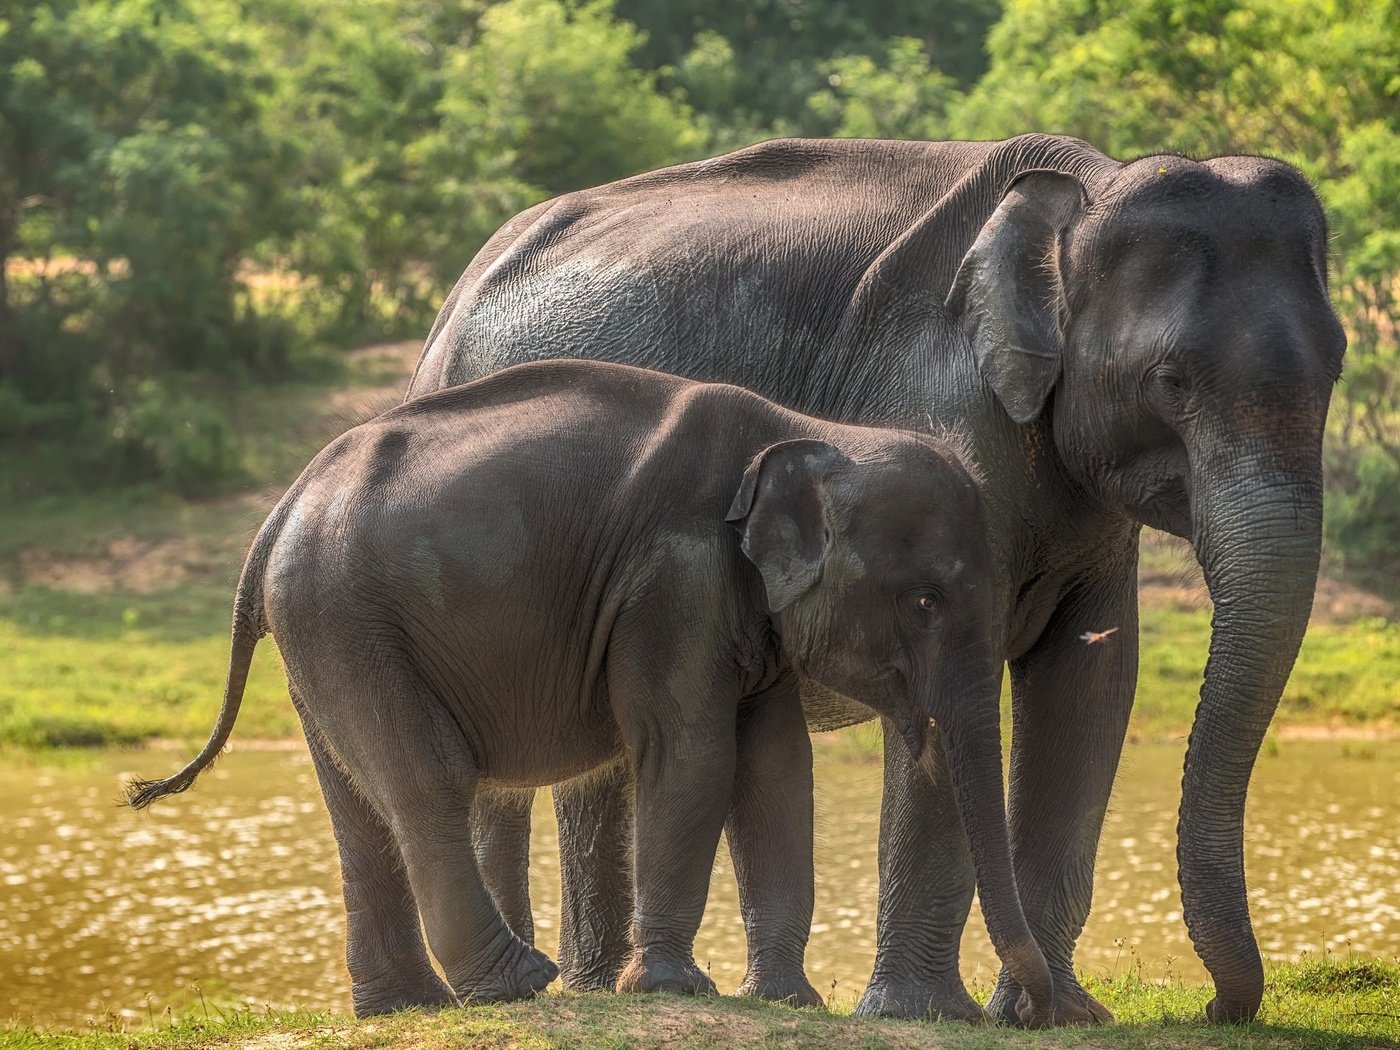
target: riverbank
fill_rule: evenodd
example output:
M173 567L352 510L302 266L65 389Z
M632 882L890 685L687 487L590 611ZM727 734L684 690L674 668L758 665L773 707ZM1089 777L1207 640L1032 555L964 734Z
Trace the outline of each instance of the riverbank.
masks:
M688 1000L671 997L548 994L528 1003L464 1008L431 1015L409 1014L359 1021L326 1013L268 1011L255 1006L225 1010L198 1004L181 1017L152 1012L145 1021L128 1025L117 1019L97 1019L88 1032L0 1028L0 1049L19 1050L41 1047L74 1050L182 1050L217 1046L283 1050L330 1046L360 1048L394 1047L406 1050L572 1047L691 1047L727 1050L751 1047L941 1048L945 1050L985 1050L992 1047L1101 1048L1305 1047L1314 1050L1400 1046L1400 965L1358 959L1314 961L1271 968L1259 1021L1239 1027L1208 1026L1199 1018L1210 993L1204 986L1150 983L1133 971L1112 979L1088 979L1090 989L1114 1011L1118 1023L1106 1028L1028 1032L1013 1029L852 1018L849 1003L830 1011L800 1011L730 998Z
M241 541L219 535L226 553L192 538L188 558L170 570L174 583L146 589L116 587L95 589L27 582L0 594L0 756L79 747L132 747L156 741L202 742L213 723L223 689L228 657L228 619L233 587L241 562ZM1400 731L1400 623L1382 616L1314 620L1273 723L1272 741L1333 738L1358 741L1394 739ZM1210 609L1186 604L1175 594L1163 601L1145 586L1141 611L1140 676L1129 739L1142 742L1183 740L1194 713L1210 635ZM301 730L289 701L274 641L265 638L255 657L234 741L298 739ZM189 521L191 538L216 531L208 507L185 507L170 515L168 529ZM251 535L261 517L256 510L230 510L218 523L227 533Z
M345 373L334 387L306 383L230 396L229 417L255 438L246 490L196 502L137 488L22 497L24 464L0 464L5 489L22 495L0 507L0 753L34 755L75 747L136 746L155 740L191 742L205 738L222 695L232 594L249 541L285 486L329 438L397 401L419 349L417 342L367 348L348 355ZM1276 738L1335 735L1374 739L1394 737L1400 729L1400 625L1393 600L1324 575L1311 628L1275 721ZM1210 607L1197 567L1183 543L1149 535L1141 562L1141 670L1131 738L1145 741L1182 739L1192 720L1209 639ZM259 646L235 741L300 737L271 639Z

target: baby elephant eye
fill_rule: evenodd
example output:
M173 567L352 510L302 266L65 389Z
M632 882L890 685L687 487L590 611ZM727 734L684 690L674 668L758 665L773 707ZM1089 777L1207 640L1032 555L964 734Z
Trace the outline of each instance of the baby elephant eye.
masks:
M917 603L920 609L927 611L933 611L936 607L936 602L930 595L922 595L917 598Z

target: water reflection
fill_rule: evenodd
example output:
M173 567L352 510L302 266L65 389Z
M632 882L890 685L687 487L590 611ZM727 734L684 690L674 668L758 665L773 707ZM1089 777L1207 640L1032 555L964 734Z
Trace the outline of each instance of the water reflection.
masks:
M303 753L235 752L223 759L195 791L140 814L114 807L122 771L157 772L177 756L144 754L102 758L84 771L0 770L0 1016L74 1024L114 1012L138 1023L169 1002L189 1002L194 981L212 1002L253 1002L349 1010L348 981L343 968L344 924L333 841L309 761ZM1400 745L1367 745L1362 758L1346 757L1341 743L1290 743L1260 761L1250 804L1247 868L1256 930L1266 953L1282 958L1323 951L1400 955ZM1080 946L1079 967L1105 973L1127 965L1134 951L1150 975L1204 976L1182 927L1175 877L1174 838L1182 749L1141 745L1128 751L1102 845L1093 913ZM871 969L877 888L876 855L880 763L829 743L818 746L818 884L808 972L820 991L848 1001L858 995ZM696 953L723 991L736 987L743 975L742 933L729 861L722 855ZM538 940L551 955L557 947L558 863L548 800L541 798L532 869ZM996 962L976 915L964 941L964 971L970 976L990 976Z

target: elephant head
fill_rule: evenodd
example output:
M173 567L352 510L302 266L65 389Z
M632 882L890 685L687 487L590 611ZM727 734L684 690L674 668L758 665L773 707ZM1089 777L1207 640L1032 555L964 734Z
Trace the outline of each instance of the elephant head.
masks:
M1252 1019L1261 1001L1263 972L1249 919L1243 873L1243 815L1248 782L1259 747L1291 670L1310 615L1319 556L1322 509L1321 445L1331 388L1338 376L1346 340L1326 294L1326 223L1316 196L1300 174L1283 163L1249 156L1201 162L1161 155L1126 164L1090 194L1075 177L1034 171L1014 181L961 263L947 302L970 336L982 379L1015 422L1048 429L1066 471L1095 498L1143 523L1191 540L1215 606L1209 658L1185 765L1177 850L1185 918L1195 945L1216 983L1212 1020Z
M951 444L910 434L889 442L873 440L852 457L825 441L790 440L768 447L750 463L726 519L739 529L744 553L760 572L772 615L796 668L821 684L868 705L897 726L916 760L924 750L929 719L937 723L963 822L969 835L987 926L999 955L1029 994L1025 1021L1048 1020L1053 980L1023 914L1012 871L1003 790L999 720L999 659L993 647L990 556L981 502L971 469Z

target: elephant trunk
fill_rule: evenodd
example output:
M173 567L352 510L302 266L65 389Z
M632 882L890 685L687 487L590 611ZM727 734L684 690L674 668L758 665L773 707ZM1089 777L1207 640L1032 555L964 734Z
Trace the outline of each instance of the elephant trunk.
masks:
M937 723L961 819L968 835L976 873L976 881L987 929L999 957L1029 998L1029 1008L1021 1014L1024 1022L1035 1026L1052 1023L1053 983L1048 964L1029 927L1022 908L1013 869L1003 787L1000 725L999 684L991 656L965 665L984 669L978 675L959 674L959 660L943 660L945 670L931 696L925 697L922 707ZM925 769L932 760L932 748L926 750Z
M1206 1014L1214 1022L1244 1022L1254 1018L1263 997L1263 971L1249 916L1243 865L1243 827L1246 793L1256 757L1294 663L1310 616L1319 560L1322 514L1320 451L1316 440L1291 453L1238 457L1227 467L1202 472L1202 476L1224 478L1223 483L1198 486L1192 497L1193 542L1214 603L1211 644L1201 694L1188 745L1178 829L1178 858L1184 917L1193 942L1217 988Z

